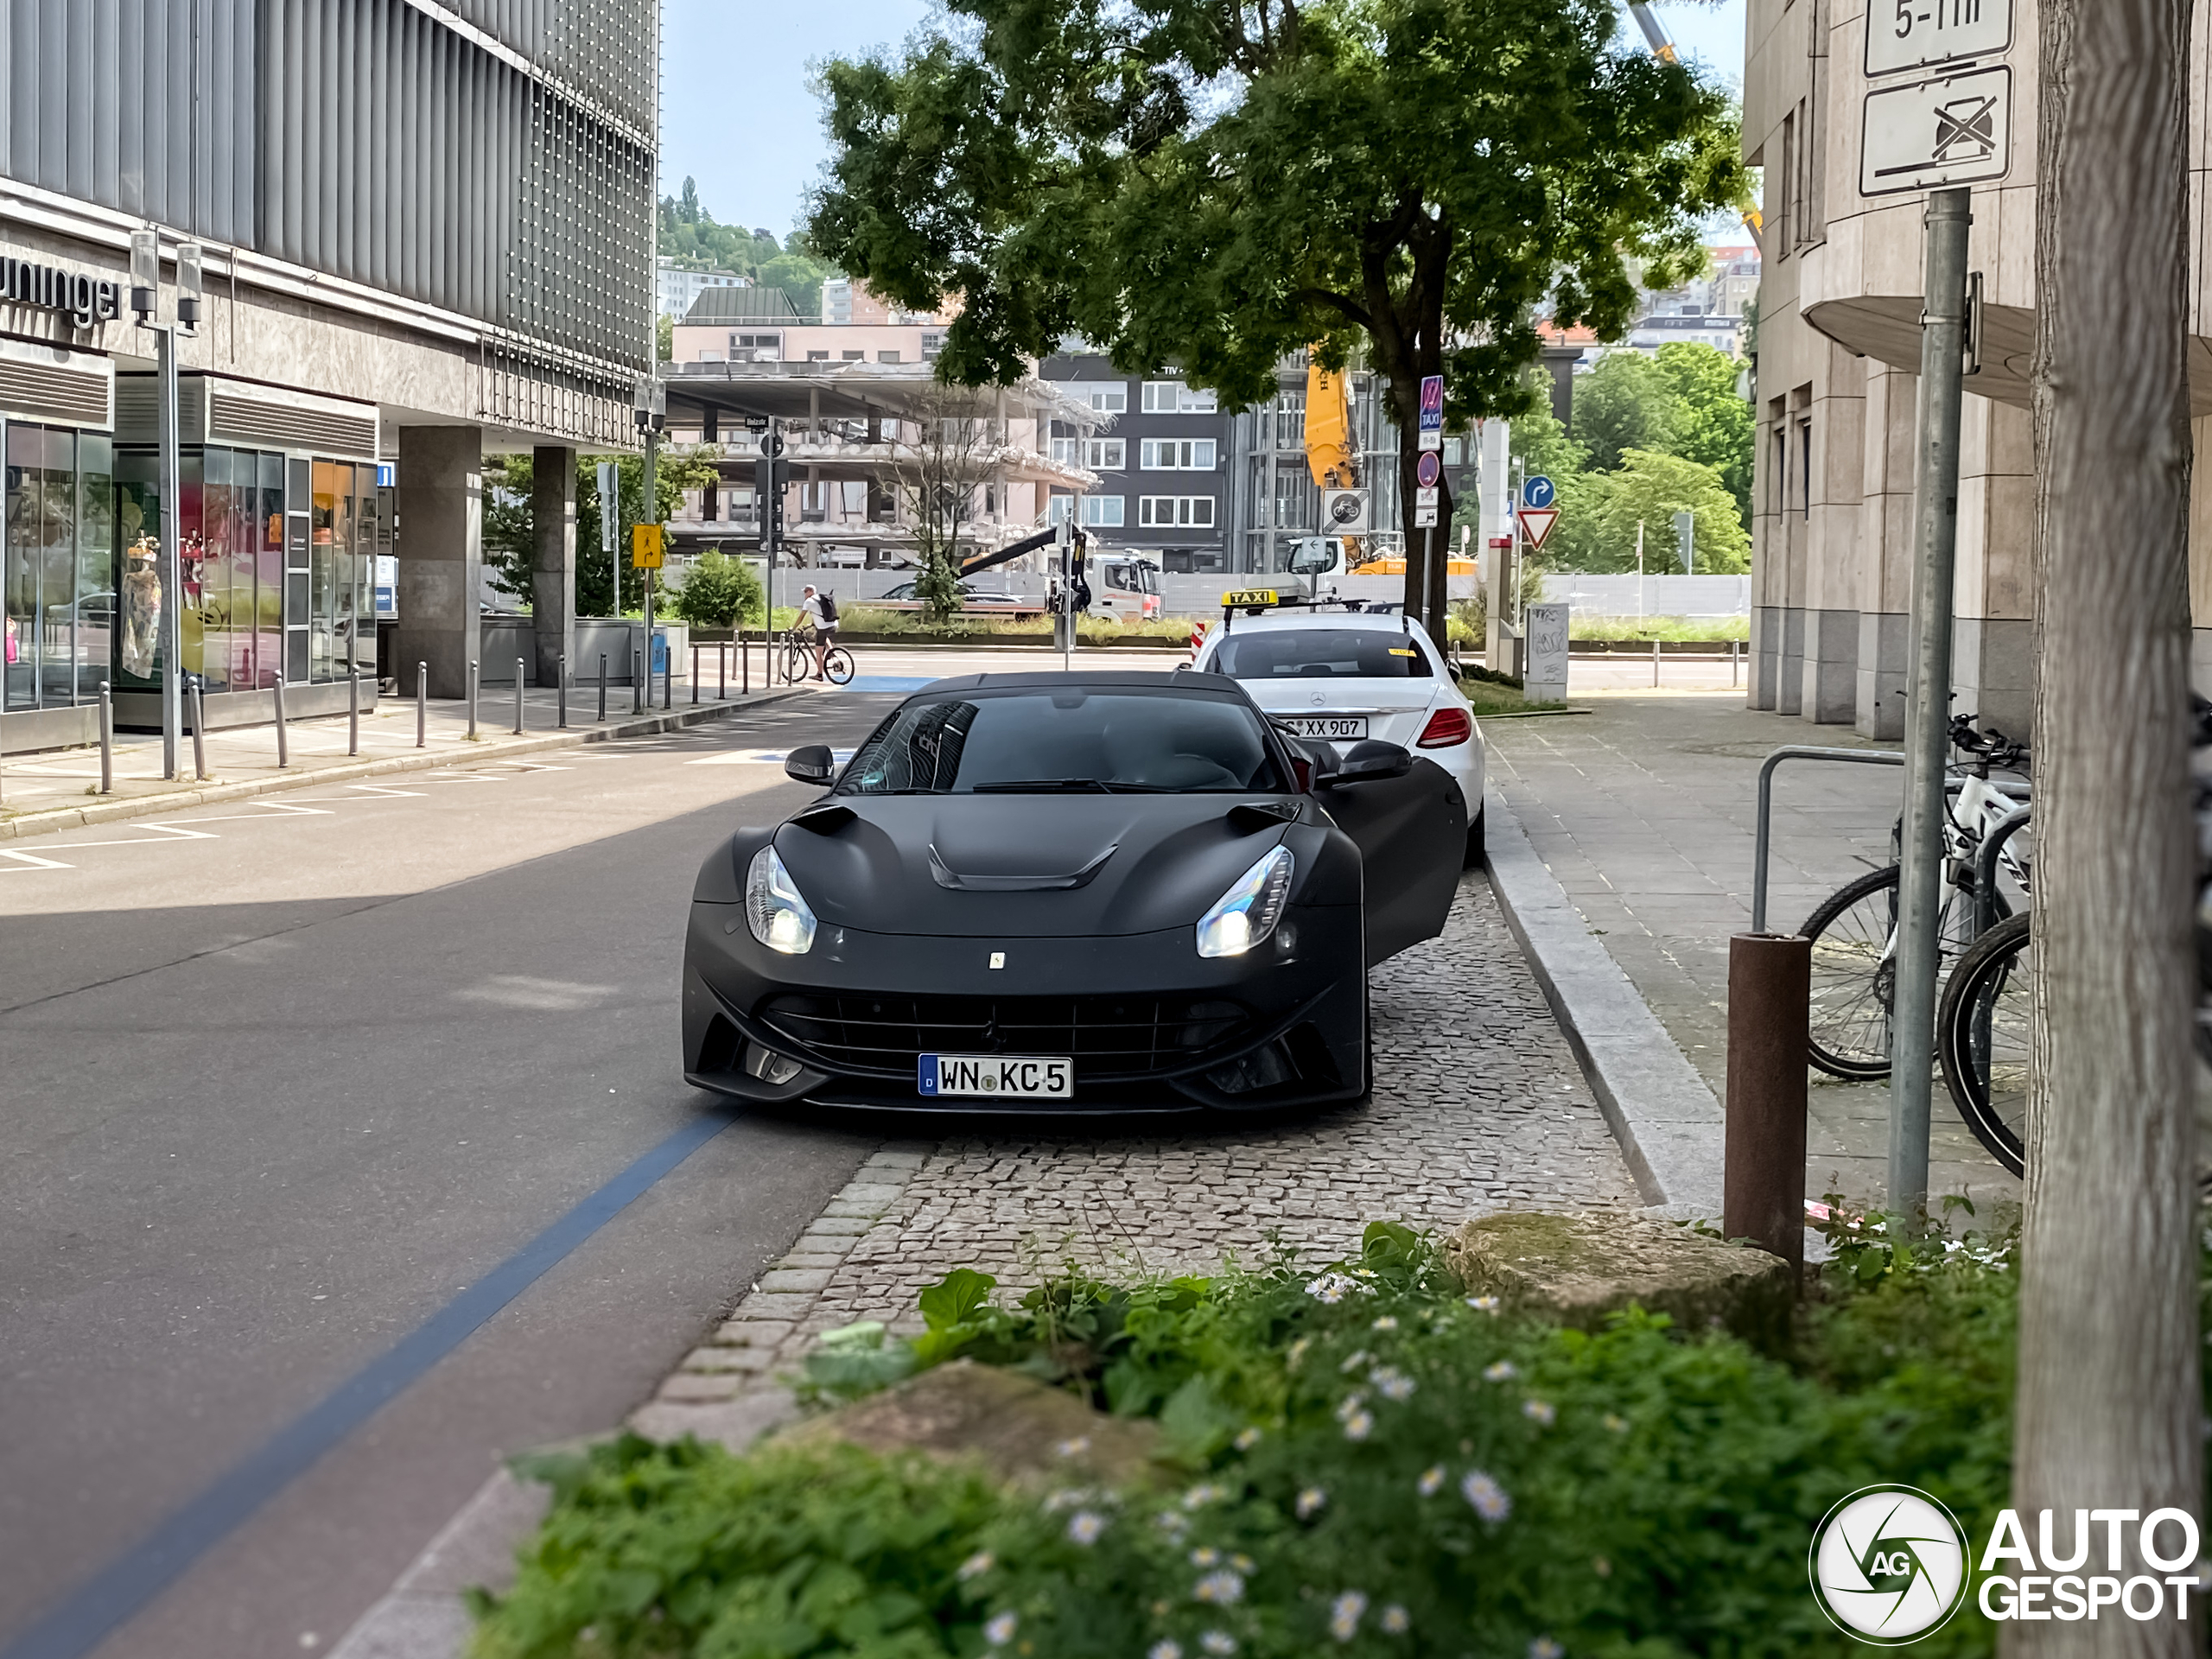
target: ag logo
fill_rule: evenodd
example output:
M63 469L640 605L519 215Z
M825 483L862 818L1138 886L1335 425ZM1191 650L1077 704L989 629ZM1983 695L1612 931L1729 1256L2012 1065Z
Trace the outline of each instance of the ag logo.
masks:
M1943 1625L1966 1598L1967 1554L1964 1531L1946 1507L1923 1491L1899 1484L1864 1487L1835 1504L1814 1534L1808 1564L1813 1591L1824 1613L1846 1634L1873 1645L1904 1645L1924 1637Z

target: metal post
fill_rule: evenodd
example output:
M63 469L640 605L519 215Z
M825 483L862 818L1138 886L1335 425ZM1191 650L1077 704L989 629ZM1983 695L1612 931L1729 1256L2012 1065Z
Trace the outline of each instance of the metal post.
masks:
M742 695L749 695L750 684L750 665L749 645L741 627L738 632L738 641L741 681L741 690Z
M1731 640L1730 645L1731 681L1732 689L1738 688L1742 641Z
M568 703L569 676L568 659L565 652L558 653L557 663L558 683L557 696L558 726L561 730L568 728Z
M1723 1232L1730 1238L1748 1238L1789 1262L1802 1277L1806 1170L1810 940L1797 936L1735 935L1729 944L1726 1105L1724 1139Z
M288 727L285 695L286 683L283 674L278 673L274 681L275 724L278 768L283 769L289 767Z
M642 676L644 661L639 650L633 646L631 652L633 705L632 714L642 713L645 706Z
M426 747L427 735L427 663L418 661L416 692L416 747Z
M100 793L105 795L112 792L113 714L111 683L104 679L99 684L99 712L100 760Z
M359 675L358 666L349 670L348 683L349 692L348 757L358 756L359 749Z
M727 671L728 664L728 643L718 644L718 680L717 702L727 700Z
M468 662L467 688L467 736L471 741L478 737L478 703L480 664L475 658Z
M1661 645L1659 640L1656 639L1652 641L1652 664L1654 675L1653 686L1657 689L1661 683L1660 674L1661 665Z
M181 611L183 601L181 565L179 481L178 384L175 331L168 327L155 328L158 368L156 423L157 427L161 609L158 626L162 668L161 698L164 777L173 780L178 776L179 743L182 715Z
M524 728L524 679L525 667L524 659L518 658L516 661L517 672L515 692L515 710L513 734L523 734Z
M1928 200L1916 477L1916 566L1913 615L1916 635L1906 724L1907 761L1892 1027L1888 1204L1891 1211L1916 1217L1926 1210L1929 1154L1931 1061L1942 902L1942 835L1951 672L1953 608L1970 194L1963 187L1931 191Z
M599 653L598 692L597 720L603 723L607 717L607 653Z
M662 708L665 711L672 709L672 685L673 656L672 652L668 652L664 655Z
M199 677L194 675L190 689L193 758L195 781L206 781L208 776L205 762L204 742L204 705L203 692Z
M691 704L696 707L700 699L700 669L699 645L695 642L691 646L693 664L693 672L691 677Z

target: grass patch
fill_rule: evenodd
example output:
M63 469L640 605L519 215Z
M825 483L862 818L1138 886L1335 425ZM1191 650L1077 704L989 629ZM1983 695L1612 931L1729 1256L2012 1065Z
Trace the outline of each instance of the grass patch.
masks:
M1283 1256L1253 1270L1119 1286L1072 1274L1002 1306L988 1275L959 1271L924 1295L927 1334L909 1343L861 1326L810 1361L810 1386L824 1399L851 1397L954 1357L1021 1370L1111 1412L1157 1423L1168 1487L995 1487L969 1467L829 1446L770 1446L746 1457L629 1439L527 1470L555 1483L556 1503L505 1597L480 1596L475 1659L867 1655L1283 1659L1317 1654L1780 1659L1861 1652L1825 1621L1808 1592L1804 1565L1811 1529L1836 1498L1872 1482L1908 1482L1936 1494L1980 1540L2008 1497L2018 1240L2011 1231L1908 1247L1877 1217L1829 1223L1840 1249L1790 1333L1766 1352L1716 1330L1684 1331L1633 1309L1592 1335L1466 1300L1425 1238L1392 1223L1370 1225L1357 1255L1317 1271ZM1996 1632L1971 1602L1916 1651L1942 1658L1991 1652Z
M1629 617L1578 613L1570 613L1570 639L1583 639L1696 640L1749 639L1749 617L1692 618L1675 616Z

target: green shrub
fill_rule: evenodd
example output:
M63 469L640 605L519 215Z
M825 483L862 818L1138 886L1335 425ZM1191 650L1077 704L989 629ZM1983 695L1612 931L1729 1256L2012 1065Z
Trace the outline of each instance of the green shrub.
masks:
M1463 1298L1421 1239L1401 1226L1371 1226L1358 1258L1313 1273L1285 1259L1221 1277L1116 1286L1071 1274L1001 1307L987 1274L957 1273L924 1297L927 1334L909 1344L858 1329L809 1363L817 1392L849 1395L957 1356L1017 1368L1160 1425L1173 1489L997 1491L960 1467L773 1446L741 1459L693 1446L603 1447L560 1474L556 1505L510 1596L484 1599L477 1659L680 1654L723 1656L1003 1653L1065 1659L1269 1659L1314 1654L1751 1659L1856 1651L1819 1613L1805 1583L1811 1529L1836 1498L1872 1482L1910 1481L1948 1503L1982 1537L2008 1489L2014 1277L2008 1236L1909 1244L1878 1217L1833 1222L1840 1252L1782 1357L1633 1311L1591 1336ZM1970 1605L1917 1649L1932 1656L1989 1653L1993 1629Z
M762 582L743 561L730 559L718 549L709 549L694 561L671 601L676 614L695 627L731 628L741 616L747 626L758 626L766 609L766 597Z

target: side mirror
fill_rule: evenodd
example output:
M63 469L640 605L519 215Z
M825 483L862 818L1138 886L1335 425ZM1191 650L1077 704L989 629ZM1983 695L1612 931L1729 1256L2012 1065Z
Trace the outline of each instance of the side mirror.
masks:
M1336 758L1336 765L1320 772L1316 780L1324 786L1338 787L1402 777L1409 772L1414 758L1402 747L1371 738L1355 742Z
M832 751L828 746L817 744L801 747L791 751L786 756L785 769L788 777L798 782L824 786L833 779L836 769Z

